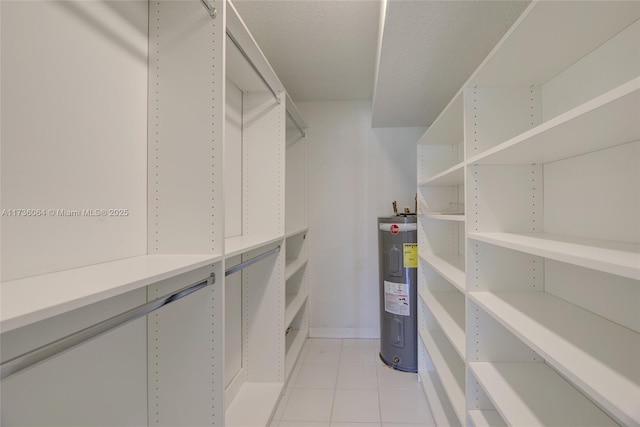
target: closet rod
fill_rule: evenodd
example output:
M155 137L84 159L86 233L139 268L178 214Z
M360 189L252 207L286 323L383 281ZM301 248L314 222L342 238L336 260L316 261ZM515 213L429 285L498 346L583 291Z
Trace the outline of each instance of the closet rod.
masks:
M279 244L278 246L264 253L243 262L235 266L231 267L225 271L225 277L235 273L242 270L247 267L275 253L279 251L281 247Z
M266 86L272 94L276 100L279 105L281 102L279 97L271 86L260 72L254 63L246 52L239 43L234 37L228 29L226 34L242 55L261 80Z
M59 339L4 362L0 366L0 380L7 378L37 364L38 364L121 326L146 315L162 307L214 283L216 275L212 273L209 278L183 288L177 291L134 308Z
M287 116L290 118L294 125L300 133L301 133L302 137L306 137L306 134L303 129L294 118L292 114L287 110Z

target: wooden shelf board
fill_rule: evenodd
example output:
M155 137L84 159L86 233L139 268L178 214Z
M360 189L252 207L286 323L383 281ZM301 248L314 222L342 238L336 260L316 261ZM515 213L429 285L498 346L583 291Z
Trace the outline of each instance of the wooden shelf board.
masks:
M470 292L469 297L515 335L545 358L546 362L575 384L588 396L625 425L640 425L640 334L544 292Z
M433 371L420 371L419 377L436 426L460 426L459 422L453 408L447 398L437 374Z
M640 127L637 120L640 115L640 76L565 113L484 152L468 160L468 164L537 164L546 163L579 155L622 144L640 139Z
M295 260L288 260L285 269L285 280L289 280L294 274L300 270L307 264L308 260L305 258L299 258Z
M465 222L467 217L463 214L425 214L424 216L427 218L431 219L440 220L450 221Z
M468 365L487 394L508 425L521 426L543 425L548 426L603 426L608 425L617 426L618 424L590 401L557 373L544 363L540 362L473 362Z
M461 143L464 139L463 112L463 96L462 91L459 91L442 111L423 135L418 142L418 144L435 145L453 145Z
M440 326L444 334L449 340L461 359L465 361L465 298L464 294L457 292L432 292L427 290L419 292L419 296L427 306Z
M441 383L459 421L461 425L464 425L465 415L465 364L453 348L444 334L440 331L426 330L420 330L419 335L435 368Z
M226 414L226 427L266 426L270 420L275 410L281 395L284 385L283 383L245 383L227 409Z
M285 328L288 328L291 324L293 320L300 310L304 305L308 297L308 293L302 292L294 295L290 294L286 294L285 324Z
M273 235L269 236L238 236L225 239L225 258L228 258L239 255L264 246L281 241L284 237L281 235Z
M300 234L307 233L308 231L308 227L304 226L305 227L289 228L286 229L285 238L289 238Z
M52 273L4 282L0 284L1 301L0 318L0 330L4 332L34 323L94 303L203 267L214 264L222 259L221 255L145 255Z
M640 245L627 243L581 238L545 233L538 233L522 234L495 232L488 232L484 233L469 233L468 237L472 239L550 259L633 279L640 280Z
M528 87L538 84L543 84L569 67L639 18L640 10L634 2L555 2L542 1L531 3L501 40L464 85L466 87Z
M499 413L495 410L469 410L468 412L469 418L475 427L507 427L507 425L502 418Z
M268 90L263 82L258 78L257 74L260 74L276 93L285 93L285 89L278 77L240 16L232 2L228 2L226 9L226 28L227 32L232 34L236 41L238 42L257 69L257 73L248 67L245 59L241 58L234 62L229 54L230 53L237 50L232 42L226 37L227 52L226 67L227 74L241 90L246 91L267 92ZM234 66L237 62L239 66ZM235 57L241 54L233 55Z
M461 162L444 171L424 181L418 183L418 186L456 186L464 184L464 170L465 162Z
M285 363L286 379L289 380L290 376L301 353L305 341L308 334L308 330L293 329L290 333L286 338L287 341L291 340L291 344L287 348L285 359Z
M465 257L455 254L420 254L420 257L429 264L443 277L461 291L465 293Z

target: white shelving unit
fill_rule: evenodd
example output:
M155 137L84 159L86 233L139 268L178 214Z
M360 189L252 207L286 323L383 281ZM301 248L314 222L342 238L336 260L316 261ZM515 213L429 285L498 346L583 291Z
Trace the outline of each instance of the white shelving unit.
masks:
M435 397L431 386L424 386L431 407L443 407L442 400L448 398L455 409L463 399L466 413L457 416L461 425L640 425L640 324L637 314L640 310L640 181L637 174L640 157L640 4L623 2L540 2L532 3L433 124L418 145L418 191L421 198L419 286L424 306L420 334L426 354L433 359L422 363L421 372L424 381L436 376L446 391ZM453 144L460 140L460 129L464 129L464 157L444 156L442 147L428 145L441 141ZM464 200L463 232L443 210L450 204ZM442 363L442 353L451 348L463 349L461 368ZM450 391L453 370L463 371L462 395ZM437 329L440 343L423 331ZM460 329L461 308L466 326Z
M308 312L309 284L308 262L309 258L308 237L308 206L307 143L305 131L307 126L291 99L287 96L288 113L286 147L286 207L285 211L286 219L286 251L285 290L286 294L284 335L286 343L285 354L285 374L286 382L290 379L294 366L300 355L304 342L309 334Z
M304 127L305 123L230 1L226 1L142 2L3 2L0 9L3 18L2 61L3 90L2 209L3 246L0 323L3 362L108 318L215 275L215 283L98 338L2 381L2 425L159 425L268 426L292 366L308 333L306 317L308 252L302 242L306 236L306 140L290 143L286 116ZM280 246L275 254L226 277L225 270ZM297 246L300 252L293 264L288 262ZM51 55L65 45L65 57ZM34 114L41 116L36 125L30 124Z

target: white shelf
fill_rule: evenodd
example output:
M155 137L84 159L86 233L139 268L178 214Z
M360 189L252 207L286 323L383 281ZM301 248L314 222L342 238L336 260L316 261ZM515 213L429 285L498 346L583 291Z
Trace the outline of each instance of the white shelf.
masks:
M487 292L469 292L470 297L511 332L544 357L547 362L576 385L588 396L625 425L640 425L639 401L640 395L640 334L544 292L493 293Z
M455 254L420 254L421 258L428 263L443 277L461 291L465 293L465 257Z
M308 227L304 226L306 227L291 228L287 228L285 236L285 238L289 238L300 234L307 233L308 231Z
M58 272L4 282L0 284L1 295L0 328L3 333L33 323L155 283L220 261L223 257L214 255L145 255Z
M285 324L285 328L288 328L291 324L293 320L305 303L307 301L308 295L306 292L301 292L297 294L287 294L286 297Z
M283 383L245 383L240 390L233 401L229 406L226 412L226 421L225 425L228 427L243 427L266 426L270 420L280 398L284 385Z
M448 221L465 222L466 218L467 217L463 214L425 214L424 216L429 219L442 220Z
M456 186L464 184L464 169L465 163L461 162L430 178L424 181L418 183L418 187L429 186Z
M464 85L466 87L529 87L533 85L545 83L569 67L639 18L640 10L634 2L570 2L538 1L531 4Z
M475 427L507 427L507 425L502 418L499 413L495 410L469 410L468 412L469 418Z
M570 384L544 363L532 362L473 362L468 365L508 425L515 426L601 426L617 424Z
M282 240L283 236L279 235L275 236L239 236L225 239L225 258L228 258L248 252L252 250L257 249Z
M464 294L457 292L438 292L422 291L418 294L431 312L440 326L444 334L451 343L461 359L465 361L465 298Z
M291 342L287 349L285 359L285 365L286 375L287 381L291 374L303 347L306 339L306 333L299 329L292 329L287 336L286 340Z
M463 114L463 98L462 91L459 91L434 121L418 142L418 144L433 145L453 145L461 143L464 139Z
M461 425L464 425L465 415L465 365L453 348L444 334L440 331L426 330L420 330L420 336L435 368L441 383L459 421Z
M603 149L640 139L640 127L637 122L640 115L640 78L636 78L567 112L482 153L468 160L468 164L523 164L546 163Z
M294 274L300 270L307 264L308 260L305 258L300 258L293 260L287 260L287 264L285 268L285 280L289 280Z
M442 385L435 371L421 371L419 375L423 390L426 396L436 426L455 426L460 425L458 422L457 417L450 403L446 398Z
M522 234L495 232L485 232L483 233L469 233L468 237L472 239L566 263L580 266L640 281L640 245L634 244L564 236L547 233L540 233Z

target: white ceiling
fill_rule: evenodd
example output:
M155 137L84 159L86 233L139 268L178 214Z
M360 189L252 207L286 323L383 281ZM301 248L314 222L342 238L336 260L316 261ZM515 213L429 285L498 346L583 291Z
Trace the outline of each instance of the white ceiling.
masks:
M448 0L389 0L385 9L381 0L235 0L234 5L294 101L373 100L372 126L377 127L410 126L429 126L439 113L526 7L528 1ZM382 15L384 19L383 29L379 31Z

